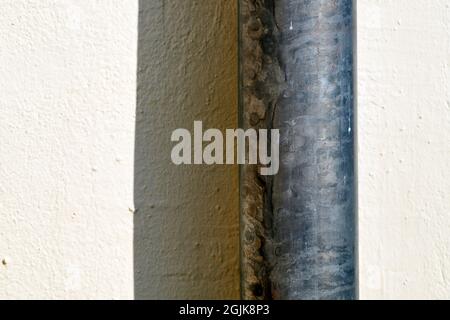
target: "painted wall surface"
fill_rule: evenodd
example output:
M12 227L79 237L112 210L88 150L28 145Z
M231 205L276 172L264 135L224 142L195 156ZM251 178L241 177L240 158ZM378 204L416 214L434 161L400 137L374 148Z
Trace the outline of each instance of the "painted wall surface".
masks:
M0 275L0 298L41 299L66 298L70 299L113 298L133 298L133 160L136 94L137 1L125 0L19 0L5 0L0 2Z
M235 1L141 0L141 15L136 0L3 0L0 6L0 298L238 298L238 215L237 169L232 167L173 167L168 161L170 146L167 142L173 129L191 126L194 120L203 120L208 127L231 128L236 126L237 69ZM445 0L358 0L358 100L360 293L362 298L450 298L450 148L450 93L448 89L450 46L450 3Z
M194 120L203 120L205 126L223 129L237 127L237 10L235 1L123 0L7 0L0 3L0 298L239 298L238 245L238 188L236 167L175 167L170 160L170 137L173 130L182 127L191 128Z
M237 2L218 0L199 1L173 0L140 0L138 55L138 78L135 177L135 201L137 210L134 221L135 271L136 298L194 298L198 299L239 298L239 242L238 169L232 166L174 166L170 157L172 147L176 144L170 142L172 131L178 128L185 128L192 132L194 120L202 120L205 128L217 128L221 130L237 127Z
M360 289L361 298L369 299L376 298L390 299L397 298L450 298L450 68L450 2L446 0L358 0L358 67L359 203Z

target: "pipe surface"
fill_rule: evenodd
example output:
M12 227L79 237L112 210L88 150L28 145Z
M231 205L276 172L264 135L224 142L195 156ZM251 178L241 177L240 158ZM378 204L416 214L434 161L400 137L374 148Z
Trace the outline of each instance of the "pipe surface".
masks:
M240 121L243 128L280 129L280 172L272 177L260 176L256 165L246 165L241 167L241 253L242 295L244 299L356 299L355 272L355 196L354 166L352 0L240 0Z

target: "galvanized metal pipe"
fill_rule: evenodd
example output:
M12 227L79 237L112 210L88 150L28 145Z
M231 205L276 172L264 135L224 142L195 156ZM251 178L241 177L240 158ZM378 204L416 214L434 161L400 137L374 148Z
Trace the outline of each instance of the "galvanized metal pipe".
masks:
M242 294L244 299L354 299L356 295L355 280L355 236L353 114L352 0L240 0L240 107L241 125L246 128L280 128L280 173L272 178L259 175L257 166L243 166L241 172L241 236Z

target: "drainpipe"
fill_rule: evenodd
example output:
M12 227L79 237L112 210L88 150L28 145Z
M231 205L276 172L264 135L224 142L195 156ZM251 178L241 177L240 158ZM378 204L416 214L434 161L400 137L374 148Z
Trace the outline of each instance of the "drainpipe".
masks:
M240 53L240 125L245 129L280 129L280 170L276 176L260 176L258 165L246 165L241 167L241 251L242 295L244 299L262 300L267 299L356 299L355 262L355 208L353 94L352 0L239 0Z

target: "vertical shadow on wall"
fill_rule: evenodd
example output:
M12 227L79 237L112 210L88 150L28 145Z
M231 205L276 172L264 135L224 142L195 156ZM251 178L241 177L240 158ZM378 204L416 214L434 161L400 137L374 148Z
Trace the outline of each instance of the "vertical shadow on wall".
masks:
M173 145L170 141L173 130L180 128L192 129L194 120L203 120L205 128L234 128L237 124L237 102L236 1L209 0L205 1L181 0L139 0L139 23L136 127L134 200L136 209L134 221L134 259L135 299L231 299L239 297L238 183L236 167L176 166L171 163L170 155Z

